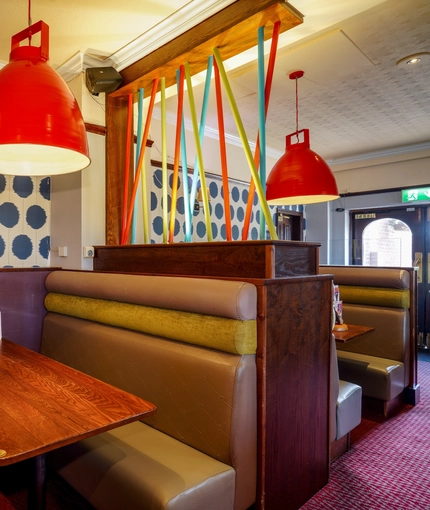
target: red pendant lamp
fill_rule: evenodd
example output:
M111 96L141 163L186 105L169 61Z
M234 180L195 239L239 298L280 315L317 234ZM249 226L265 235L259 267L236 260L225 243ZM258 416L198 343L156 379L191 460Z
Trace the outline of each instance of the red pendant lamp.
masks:
M298 79L304 75L304 71L296 71L288 76L296 81L296 131L286 136L286 152L273 167L267 179L266 186L266 198L269 205L302 205L333 200L339 197L337 186L334 176L326 162L317 154L310 149L309 129L298 130ZM297 143L293 143L292 138L297 137ZM302 133L304 141L299 141Z
M64 80L47 63L49 56L49 27L43 21L39 21L12 37L10 61L0 72L0 173L19 176L47 176L68 173L80 170L88 166L90 162L85 124L77 102ZM31 37L40 32L41 47L31 46ZM19 47L19 43L28 38L30 45Z

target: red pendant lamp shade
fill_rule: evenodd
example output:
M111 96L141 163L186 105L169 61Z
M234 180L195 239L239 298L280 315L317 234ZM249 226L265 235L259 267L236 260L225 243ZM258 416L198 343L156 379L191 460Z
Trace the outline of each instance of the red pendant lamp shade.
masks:
M336 181L328 165L320 156L310 149L309 130L304 129L286 136L286 151L272 168L266 183L266 199L270 205L280 205L307 204L333 200L339 197ZM304 133L304 141L293 144L292 137L300 134Z
M277 162L272 169L267 179L266 186L266 200L271 205L302 205L333 200L339 197L336 181L329 167L321 157L310 149L309 129L298 130L298 79L304 76L304 71L298 70L290 73L289 78L296 81L296 131L286 136L286 152ZM297 143L292 143L292 136L297 137ZM299 142L301 133L303 133L304 141Z
M49 26L40 21L13 36L9 63L0 72L0 174L19 175L53 175L67 173L83 169L90 163L85 124L76 100L65 82L47 63L49 56ZM39 32L41 33L41 46L19 46L20 42Z

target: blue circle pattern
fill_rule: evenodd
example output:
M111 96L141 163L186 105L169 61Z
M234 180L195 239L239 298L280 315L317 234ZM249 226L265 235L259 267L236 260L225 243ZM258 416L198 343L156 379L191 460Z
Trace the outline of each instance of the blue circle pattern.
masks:
M153 177L153 181L156 188L161 189L162 189L162 171L159 169L158 169L154 172Z
M0 174L0 194L4 192L6 188L7 180L6 182L6 177L2 174Z
M39 187L39 192L42 197L46 200L50 200L50 177L46 177L41 180Z
M49 220L49 205L45 206L46 201L50 202L50 177L41 178L37 181L28 176L8 176L0 175L0 194L8 192L8 200L0 200L0 256L3 260L2 267L40 267L39 259L49 261L50 251ZM9 262L9 257L13 257L14 262ZM37 231L37 236L33 231ZM17 263L20 260L22 264Z
M12 183L13 190L19 197L24 198L28 198L33 192L34 187L32 178L25 176L15 176L13 179L13 185Z
M220 220L223 218L224 214L224 207L221 205L223 204L217 203L215 207L215 215L218 220Z
M226 240L224 189L221 179L207 176L207 184L209 191L209 204L212 235L213 241ZM243 184L233 183L229 190L232 236L233 240L241 240L242 232L249 196L248 183L244 182ZM155 168L154 177L154 183L151 195L151 209L155 218L153 224L153 237L150 242L162 243L163 224L162 219L161 171ZM207 240L208 234L206 226L206 218L202 205L195 211L194 204L190 204L192 216L191 221L191 241L194 242ZM175 230L175 237L174 242L184 242L186 233L185 214L185 200L183 196L183 185L178 191L178 195L176 207ZM252 202L253 206L250 216L250 225L247 239L259 240L260 236L260 219L262 214L258 194L254 193ZM269 206L271 217L276 221L276 207ZM192 188L192 176L189 176L189 192ZM169 204L168 208L170 211L170 192L168 196ZM169 181L173 182L169 173ZM201 187L198 181L197 188Z
M238 207L236 215L238 220L238 221L243 222L245 216L245 212L243 207Z
M153 192L151 192L150 201L150 203L151 211L155 211L157 208L158 203L158 199L157 195Z
M226 228L225 224L222 224L221 227L221 232L220 230L221 236L221 238L224 240L226 240L227 236L226 235Z
M31 256L33 249L33 245L31 240L26 234L23 234L16 236L12 243L12 252L18 259L22 260L26 260Z
M173 189L173 172L169 175L169 179L168 180L170 188ZM177 191L180 188L181 184L181 179L179 175L178 174L177 187Z
M231 191L231 197L233 201L237 203L239 201L240 197L240 195L239 190L237 186L234 186Z
M199 221L197 224L197 229L196 229L198 237L202 239L203 238L205 237L206 233L206 226L204 222L203 221Z
M211 181L209 188L210 192L210 196L215 199L218 195L218 187L216 182L214 180L212 183Z
M16 226L19 222L20 214L17 206L10 202L6 202L0 205L0 224L7 228L12 228Z
M153 221L153 229L156 234L161 235L163 234L163 226L162 217L160 216L156 216Z
M47 216L44 209L38 205L33 205L28 208L26 216L26 220L29 226L36 230L42 228L45 224L47 220Z
M46 236L40 240L39 247L39 253L44 259L48 259L49 255L50 247L50 236Z

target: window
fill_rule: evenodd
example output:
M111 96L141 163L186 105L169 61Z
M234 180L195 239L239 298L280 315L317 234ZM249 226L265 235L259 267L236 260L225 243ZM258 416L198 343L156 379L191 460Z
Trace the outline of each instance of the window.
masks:
M365 227L362 237L363 239L363 265L378 266L412 266L412 233L409 227L402 221L392 218L388 218L374 221Z

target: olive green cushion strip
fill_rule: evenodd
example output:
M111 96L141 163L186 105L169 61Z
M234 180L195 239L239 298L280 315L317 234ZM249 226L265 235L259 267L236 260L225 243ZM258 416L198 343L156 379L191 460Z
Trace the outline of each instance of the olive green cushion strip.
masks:
M351 286L342 285L339 286L340 298L344 303L359 304L377 306L390 307L408 309L410 306L410 294L408 289L392 289L373 287Z
M245 321L172 310L163 309L113 301L54 293L48 293L45 299L45 307L49 311L150 334L216 349L235 354L256 354L256 320Z

